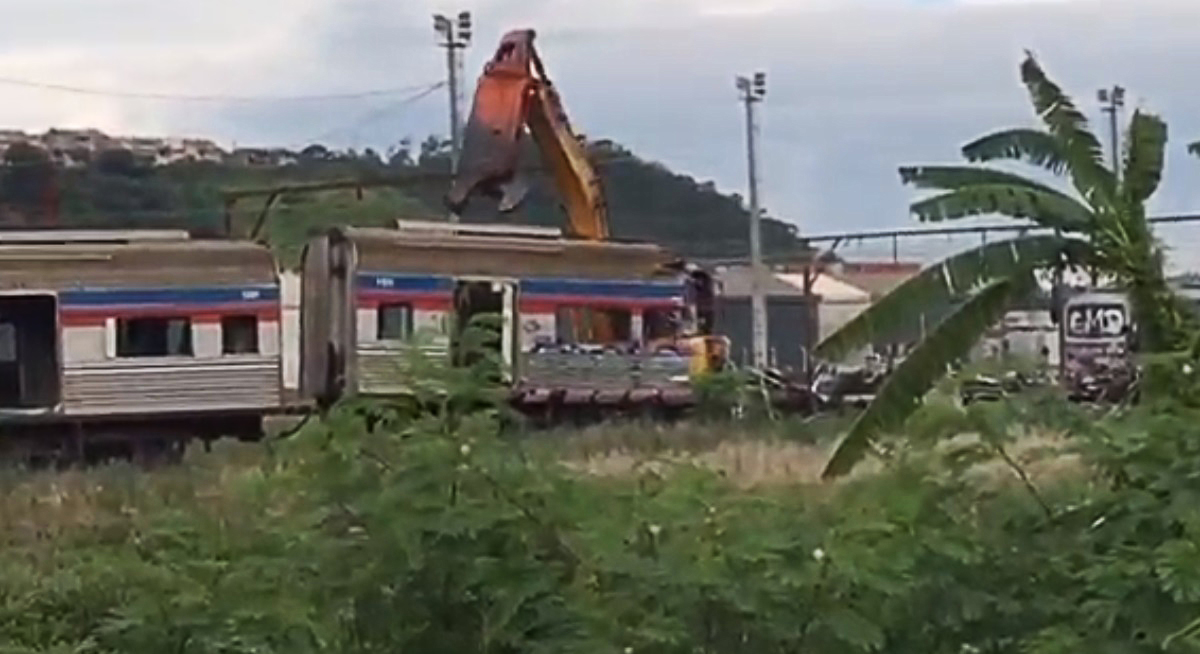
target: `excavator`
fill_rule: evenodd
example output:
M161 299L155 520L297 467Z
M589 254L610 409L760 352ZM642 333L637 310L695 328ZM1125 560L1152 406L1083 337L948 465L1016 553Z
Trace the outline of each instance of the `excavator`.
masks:
M463 143L455 179L445 199L448 210L459 216L474 192L499 201L499 210L505 214L519 207L528 190L528 183L518 167L522 138L528 129L562 198L568 221L568 232L572 237L593 240L608 240L610 236L607 206L599 177L588 158L582 139L573 132L557 91L547 75L534 44L536 33L530 28L505 33L493 58L487 63L475 93L471 114L464 128ZM685 345L690 354L690 369L694 374L723 369L727 355L727 340L713 334L713 282L710 275L692 264L679 261L669 266L674 273L687 275L689 282L687 290L689 308L694 318L682 322L689 326L673 340L676 347ZM608 316L597 314L592 326L594 335L603 343L616 332Z

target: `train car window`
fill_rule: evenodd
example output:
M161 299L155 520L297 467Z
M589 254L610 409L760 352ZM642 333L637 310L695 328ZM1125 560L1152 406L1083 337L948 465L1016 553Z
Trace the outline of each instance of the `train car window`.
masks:
M611 339L612 343L629 342L632 338L632 311L624 309L601 308L582 306L561 306L556 309L555 323L556 337L560 344L610 344L601 342L596 332L597 316L606 316L614 331Z
M193 356L192 327L190 318L184 317L171 318L151 317L117 319L117 357L148 357Z
M643 340L647 343L662 339L669 339L675 337L678 318L674 309L646 309L643 313Z
M561 306L556 308L555 315L555 331L556 341L561 344L574 344L581 341L580 335L582 319L582 314L586 309L579 307L567 307Z
M222 348L223 354L259 354L258 329L258 320L256 316L250 315L239 315L237 316L225 316L221 318L222 340Z
M377 329L378 339L384 341L401 341L410 338L413 328L413 314L412 305L405 303L383 304L379 306L377 314Z

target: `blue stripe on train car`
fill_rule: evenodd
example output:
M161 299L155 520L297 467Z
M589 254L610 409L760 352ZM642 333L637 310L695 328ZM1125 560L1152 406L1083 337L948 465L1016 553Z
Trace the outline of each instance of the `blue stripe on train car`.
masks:
M678 296L684 291L681 283L672 283L635 281L586 280L540 278L521 280L520 287L523 294L529 296L576 296L615 297L649 299L670 299Z
M377 290L420 293L443 291L450 292L453 288L455 282L452 278L439 276L381 273L360 273L357 278L357 288L365 290Z
M639 298L648 299L669 299L683 294L683 284L678 282L615 280L596 280L549 278L529 278L518 281L521 291L524 296L575 296ZM358 289L421 293L451 291L454 284L453 277L380 273L359 273L357 281Z
M191 287L148 289L84 289L63 291L59 294L61 305L78 307L99 306L162 305L213 305L249 302L278 301L280 297L279 288L273 285L238 287Z

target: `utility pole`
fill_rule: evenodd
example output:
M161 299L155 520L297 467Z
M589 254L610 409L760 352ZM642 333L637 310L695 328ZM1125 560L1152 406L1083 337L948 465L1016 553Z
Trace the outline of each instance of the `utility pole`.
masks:
M437 45L446 49L447 77L449 97L450 127L450 138L452 157L452 171L456 173L462 144L462 119L460 108L462 101L461 91L462 63L462 51L469 45L472 34L472 18L469 11L462 11L457 15L457 19L453 20L441 14L435 14L433 18L435 30L442 40Z
M765 72L755 72L752 77L736 76L736 87L745 110L748 170L750 225L751 289L751 317L753 340L753 364L760 369L765 369L768 364L768 324L765 296L765 272L762 259L761 236L761 212L758 185L757 136L758 128L754 106L764 100L766 92Z
M1119 112L1124 107L1125 89L1117 84L1110 89L1100 89L1097 94L1098 99L1102 106L1100 111L1109 114L1110 130L1111 162L1114 175L1120 177L1120 163Z
M1119 182L1122 173L1120 156L1121 146L1119 127L1120 110L1124 108L1125 94L1125 89L1117 84L1110 89L1100 89L1097 93L1098 100L1101 104L1101 111L1108 114L1109 119L1111 158L1111 165L1114 178ZM1092 287L1097 286L1099 279L1098 271L1093 267L1089 270Z

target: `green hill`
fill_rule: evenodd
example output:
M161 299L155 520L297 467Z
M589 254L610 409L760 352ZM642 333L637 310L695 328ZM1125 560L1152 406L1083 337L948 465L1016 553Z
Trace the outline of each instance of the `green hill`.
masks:
M294 254L311 231L335 224L386 225L400 217L437 219L445 215L441 199L449 184L449 156L445 144L429 138L416 154L400 148L386 161L375 152L334 152L317 145L305 149L294 163L281 166L252 166L206 163L181 163L153 167L120 150L101 152L84 166L56 169L39 149L14 145L6 154L0 176L0 218L8 225L34 225L55 220L62 226L130 228L184 228L211 235L222 231L228 209L237 234L245 235L259 219L265 198L243 198L227 209L222 191L344 179L407 179L392 187L282 194L267 215L265 234L282 253ZM746 254L747 213L739 196L719 193L713 185L674 173L660 164L645 161L611 141L591 144L590 153L601 175L610 208L611 229L615 238L657 242L685 256L737 256ZM566 222L554 188L532 153L527 156L531 187L526 204L511 215L498 215L494 203L479 197L469 207L463 220L561 226ZM797 251L800 247L792 226L773 220L765 220L763 240L769 252Z

